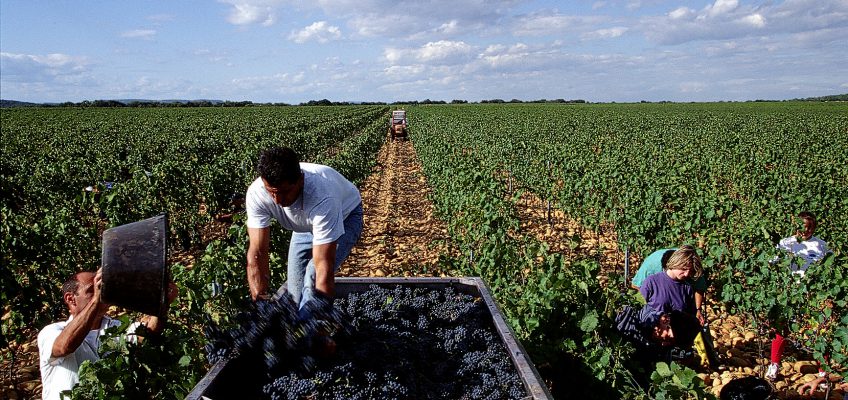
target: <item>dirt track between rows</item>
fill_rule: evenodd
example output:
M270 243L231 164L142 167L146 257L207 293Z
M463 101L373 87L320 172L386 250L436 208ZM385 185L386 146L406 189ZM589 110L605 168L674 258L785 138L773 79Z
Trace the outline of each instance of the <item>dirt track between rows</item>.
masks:
M445 251L447 235L445 225L434 216L434 207L428 196L430 191L415 152L412 142L407 140L388 140L379 152L377 162L373 172L360 186L364 215L364 225L361 238L339 271L340 276L380 277L389 276L397 277L420 276L446 276L450 274L438 267L439 255Z

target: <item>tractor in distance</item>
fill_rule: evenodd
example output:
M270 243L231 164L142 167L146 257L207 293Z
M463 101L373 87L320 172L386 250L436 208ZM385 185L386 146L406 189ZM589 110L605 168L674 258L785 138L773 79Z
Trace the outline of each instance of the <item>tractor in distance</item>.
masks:
M405 110L393 110L392 113L389 125L389 135L393 140L399 138L404 139L408 137L407 125L406 112Z

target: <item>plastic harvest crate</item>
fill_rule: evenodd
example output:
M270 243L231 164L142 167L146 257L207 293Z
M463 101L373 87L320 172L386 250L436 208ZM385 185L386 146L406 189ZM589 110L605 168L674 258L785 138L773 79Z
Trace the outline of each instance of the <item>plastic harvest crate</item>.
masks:
M462 293L480 297L486 304L494 326L512 360L528 394L527 399L552 399L551 395L539 374L511 329L506 323L487 286L482 279L475 277L451 278L351 278L337 277L335 288L337 297L345 297L349 293L366 291L372 283L379 286L392 287L397 285L437 289L452 287ZM262 372L256 369L262 364L261 360L247 360L237 357L223 360L215 364L185 399L190 400L214 400L236 398L262 398L261 383L263 379Z

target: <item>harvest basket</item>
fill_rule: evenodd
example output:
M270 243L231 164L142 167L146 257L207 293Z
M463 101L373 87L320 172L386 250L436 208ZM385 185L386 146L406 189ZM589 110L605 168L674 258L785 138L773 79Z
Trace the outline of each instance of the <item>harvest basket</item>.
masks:
M111 228L103 232L102 247L102 282L101 297L104 302L147 314L160 317L165 317L169 305L166 299L169 277L167 266L167 238L168 230L166 213L152 218Z

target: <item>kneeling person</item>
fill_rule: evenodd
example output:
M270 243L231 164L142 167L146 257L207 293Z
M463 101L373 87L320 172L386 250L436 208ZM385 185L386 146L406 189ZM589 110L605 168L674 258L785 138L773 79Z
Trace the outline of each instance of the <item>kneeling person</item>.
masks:
M617 330L636 347L635 357L646 373L650 373L657 362L670 362L673 348L690 348L700 330L699 321L693 316L677 310L665 313L654 309L648 305L644 305L640 310L627 306L615 318Z

